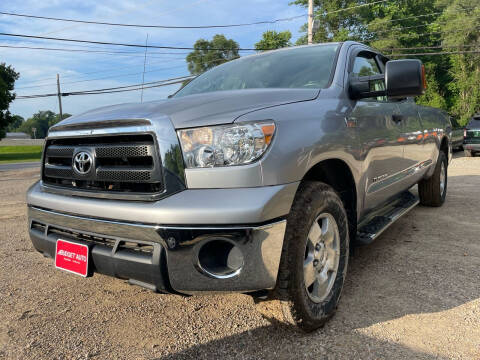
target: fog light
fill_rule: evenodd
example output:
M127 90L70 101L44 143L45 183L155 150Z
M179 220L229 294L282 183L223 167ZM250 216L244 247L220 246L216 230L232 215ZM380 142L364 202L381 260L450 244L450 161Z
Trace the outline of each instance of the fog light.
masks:
M228 278L233 277L239 274L244 264L244 257L239 247L227 240L220 239L216 239L208 242L201 247L198 256L198 263L201 271L212 277L219 278Z

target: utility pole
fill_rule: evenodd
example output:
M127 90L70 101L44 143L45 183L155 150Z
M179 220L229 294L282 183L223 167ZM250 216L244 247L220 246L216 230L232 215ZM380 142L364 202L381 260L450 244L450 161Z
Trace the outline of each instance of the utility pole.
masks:
M308 3L308 43L309 45L313 43L313 0L309 0Z
M57 72L57 93L59 104L59 108L60 120L63 120L62 105L61 99L62 95L61 96L60 84L59 75Z
M144 80L146 65L147 52L148 46L148 34L147 32L145 47L144 61L143 68L142 82L141 93L141 103L143 103L143 96L144 84Z

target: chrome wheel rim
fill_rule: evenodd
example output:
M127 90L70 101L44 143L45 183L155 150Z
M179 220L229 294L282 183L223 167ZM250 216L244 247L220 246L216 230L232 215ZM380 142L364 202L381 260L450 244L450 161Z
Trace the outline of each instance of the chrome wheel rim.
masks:
M303 267L305 289L310 299L315 303L319 303L326 299L333 287L336 277L338 271L340 255L340 238L337 224L333 216L327 213L323 213L318 216L313 223L309 232L306 245L304 262Z
M444 191L445 191L446 173L446 168L444 162L441 163L440 180L440 191L443 196Z

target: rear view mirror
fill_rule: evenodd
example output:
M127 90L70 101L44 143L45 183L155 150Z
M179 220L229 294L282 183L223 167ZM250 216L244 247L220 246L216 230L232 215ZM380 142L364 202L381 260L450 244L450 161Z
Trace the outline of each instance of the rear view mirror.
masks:
M403 97L418 96L424 94L426 87L425 69L420 60L414 59L404 59L402 60L391 60L386 63L385 74L386 95L389 97Z

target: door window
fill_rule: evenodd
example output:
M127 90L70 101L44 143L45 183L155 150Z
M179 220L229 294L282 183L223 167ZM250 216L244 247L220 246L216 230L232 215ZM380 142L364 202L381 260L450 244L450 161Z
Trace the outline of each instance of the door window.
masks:
M381 74L381 72L374 58L368 58L364 56L366 55L360 55L355 58L353 69L353 73L357 76L369 76L374 75Z
M382 74L382 72L378 65L374 54L360 54L354 59L353 69L352 73L356 76L368 76ZM385 90L385 84L384 80L376 80L371 82L371 91L381 91ZM386 96L379 96L371 99L384 102L388 100Z

